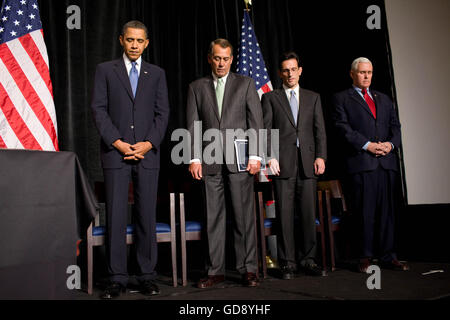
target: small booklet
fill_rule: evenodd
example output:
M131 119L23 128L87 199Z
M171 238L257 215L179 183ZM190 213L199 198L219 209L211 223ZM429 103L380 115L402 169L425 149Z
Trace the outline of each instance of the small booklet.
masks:
M246 139L237 139L234 141L235 147L236 159L237 167L239 172L245 172L248 164L249 156L249 141ZM262 171L267 169L267 167L264 155L263 156L261 162L261 169Z
M238 139L234 140L235 148L237 168L239 172L245 172L248 164L249 157L249 153L248 140L246 139Z

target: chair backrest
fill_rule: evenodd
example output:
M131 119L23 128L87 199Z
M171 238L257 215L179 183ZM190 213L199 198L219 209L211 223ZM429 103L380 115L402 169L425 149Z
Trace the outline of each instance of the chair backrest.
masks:
M343 211L346 212L347 211L347 207L343 191L341 184L339 180L330 180L326 181L319 181L317 184L317 190L323 191L328 190L329 190L331 197L332 198L341 200L342 206Z
M202 224L197 221L186 221L185 212L185 202L184 193L180 193L179 196L180 228L181 247L182 269L182 285L185 286L187 285L187 255L186 242L193 240L202 240Z
M185 218L185 206L184 193L180 193L179 198L180 221L180 229L182 240L182 242L193 240L201 240L201 234L202 224L198 221L187 221Z

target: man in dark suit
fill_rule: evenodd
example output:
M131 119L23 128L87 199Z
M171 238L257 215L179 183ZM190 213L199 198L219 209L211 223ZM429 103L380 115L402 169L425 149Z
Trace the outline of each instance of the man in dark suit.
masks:
M126 236L128 196L129 181L133 180L135 196L136 222L135 234L137 262L140 273L138 277L143 294L150 295L159 294L159 289L153 281L156 277L155 268L157 260L156 227L156 207L159 167L160 167L160 145L164 137L169 115L169 107L165 71L154 65L146 63L141 56L144 50L149 45L148 34L145 25L138 21L131 21L124 25L119 39L124 51L123 56L117 60L98 64L96 71L92 107L96 125L101 137L101 156L106 190L107 254L107 264L111 282L101 297L107 299L119 296L121 291L125 290L128 281Z
M246 171L240 173L236 163L233 137L229 133L234 130L251 131L257 135L263 124L261 106L254 82L251 78L229 72L233 59L232 45L226 39L218 39L210 43L208 61L211 66L212 74L189 84L187 103L187 125L191 135L193 156L189 168L190 173L194 179L203 180L206 208L208 255L208 276L198 282L198 288L209 288L225 280L225 242L226 214L225 191L230 191L232 208L234 213L234 240L236 255L236 267L242 276L243 284L247 286L258 286L256 275L257 269L256 234L253 209L254 205L254 176L260 169L260 158L258 153L256 139L249 138L249 159ZM217 147L210 155L207 141L201 142L203 136L214 135L216 139L210 143ZM237 138L243 138L237 134ZM196 130L197 125L200 129Z
M353 81L353 87L336 94L333 99L334 107L333 116L339 137L342 141L342 151L344 155L348 177L347 188L353 216L357 218L360 235L358 241L361 245L359 249L359 271L365 273L370 265L375 254L375 241L379 247L380 266L398 270L408 270L408 265L398 261L394 250L394 192L398 169L398 160L396 152L401 144L400 124L391 100L384 94L370 89L373 71L372 63L366 58L361 57L354 60L351 67L350 75Z
M283 82L283 88L264 94L262 100L265 128L269 130L269 148L276 150L273 145L278 142L273 139L272 129L279 129L279 153L269 154L269 165L272 174L279 231L277 235L278 249L278 255L283 279L291 279L299 261L300 267L306 273L312 275L323 275L315 262L316 248L316 198L317 176L324 173L327 152L325 127L320 97L317 93L299 87L299 81L302 71L298 55L292 51L282 55L279 64L279 75ZM299 220L293 219L296 212Z

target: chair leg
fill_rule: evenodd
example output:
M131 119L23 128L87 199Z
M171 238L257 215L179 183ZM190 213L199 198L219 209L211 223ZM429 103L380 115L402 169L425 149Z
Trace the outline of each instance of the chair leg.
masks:
M335 271L335 261L334 242L334 238L332 221L331 202L330 190L325 190L326 199L327 213L328 224L329 242L330 249L331 263L331 271Z
M171 259L172 265L173 287L177 287L178 282L177 275L177 268L176 247L176 236L175 215L175 194L171 192L170 197L170 215L171 237ZM180 194L180 203L182 199ZM183 201L184 203L184 199L183 197ZM180 205L181 207L181 202Z
M327 271L326 258L326 254L325 233L325 229L323 215L323 196L321 191L319 190L317 193L318 202L319 218L320 229L321 241L322 261L322 265L323 271Z
M257 267L256 276L258 280L260 278L259 271L259 257L258 238L257 217L259 210L258 211L257 201L259 198L259 194L255 194L254 201L254 208L253 213L254 211L253 223L255 227L255 231L254 235L256 247L256 265Z
M180 230L181 245L182 267L182 286L186 286L187 284L187 271L186 250L186 233L185 218L184 197L184 193L183 196L183 202L180 201ZM181 193L180 195L180 199L181 201Z
M87 291L89 295L92 295L93 291L93 245L92 240L93 242L92 236L92 232L93 224L92 221L88 228L87 233Z
M258 192L258 206L259 210L258 210L260 238L261 248L261 262L263 274L263 278L266 279L267 277L267 268L266 257L267 253L266 240L264 224L264 218L263 201L262 192Z

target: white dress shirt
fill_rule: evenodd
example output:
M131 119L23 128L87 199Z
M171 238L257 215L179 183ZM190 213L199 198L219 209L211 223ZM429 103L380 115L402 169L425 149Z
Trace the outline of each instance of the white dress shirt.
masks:
M283 89L284 89L287 96L288 100L289 101L291 97L291 91L293 91L295 92L295 96L297 100L298 106L300 106L299 99L299 85L298 85L294 88L289 88L283 84Z
M132 64L131 60L127 57L125 53L123 54L123 58L127 71L127 75L129 76L131 68L132 68ZM142 57L140 56L136 61L136 68L138 72L138 76L140 75L140 71L141 67Z

